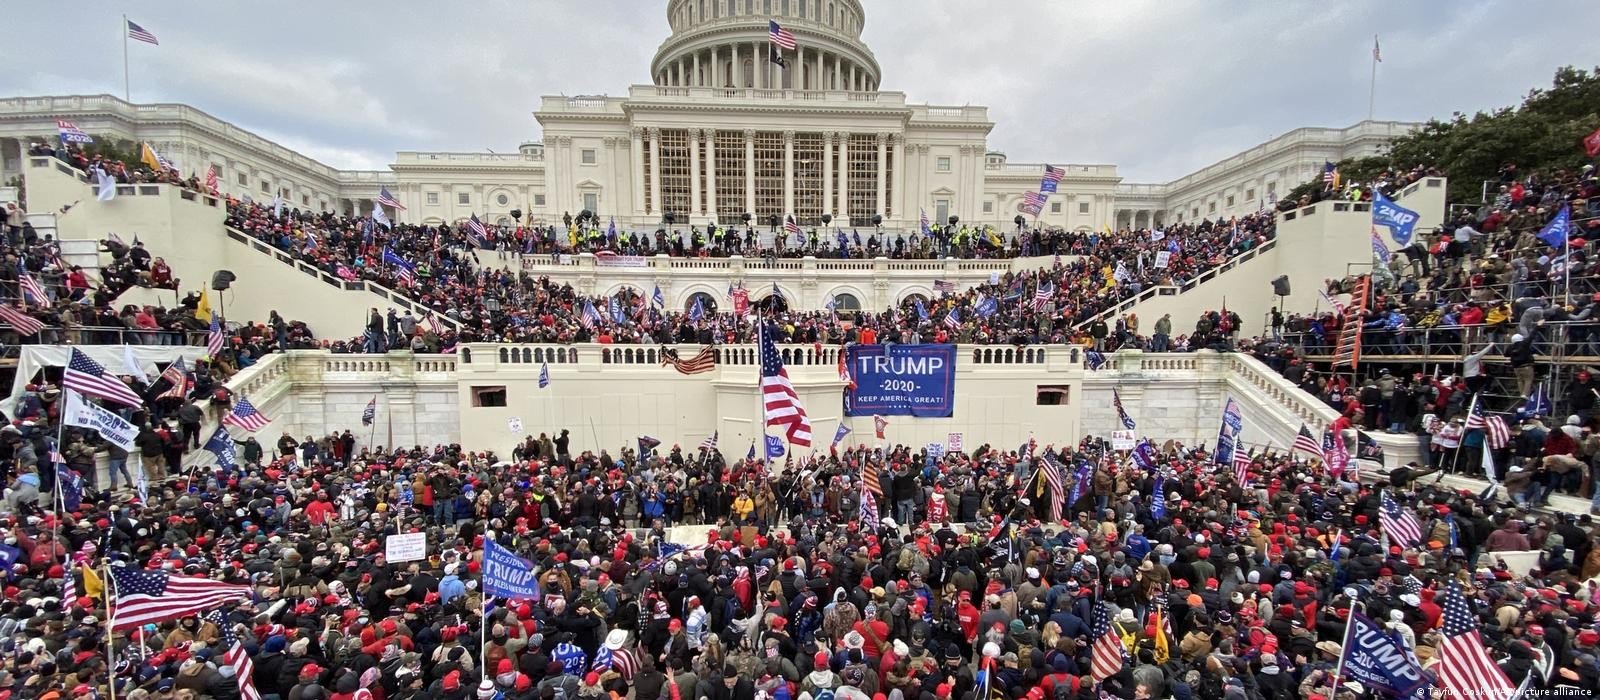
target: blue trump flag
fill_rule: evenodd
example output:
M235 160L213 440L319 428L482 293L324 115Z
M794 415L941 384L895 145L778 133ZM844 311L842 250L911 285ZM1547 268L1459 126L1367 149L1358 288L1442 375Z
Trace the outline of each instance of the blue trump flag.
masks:
M1400 248L1407 246L1412 239L1415 226L1419 219L1417 212L1405 208L1390 200L1380 191L1375 190L1372 211L1372 223L1376 226L1383 226L1389 228L1390 236Z
M915 302L915 307L919 320L924 321L928 320L929 314L927 309L921 299L917 299Z
M765 454L768 459L772 459L782 457L785 453L786 449L783 439L779 436L765 435Z
M1166 508L1166 499L1164 491L1164 476L1158 476L1153 487L1150 509L1151 515L1157 519L1165 518Z
M1344 672L1357 682L1382 694L1397 697L1408 697L1416 695L1419 688L1430 686L1434 679L1418 665L1412 655L1377 623L1359 612L1352 611L1346 636L1343 642Z
M1537 237L1550 246L1563 249L1567 243L1571 226L1570 210L1565 203L1555 217L1546 225L1542 228Z
M852 430L846 426L842 424L837 427L835 436L833 440L833 444L836 445L848 435Z
M541 367L538 379L538 386L540 389L549 387L550 382L548 362L541 364Z
M542 595L537 579L537 573L531 563L500 546L489 538L485 538L485 545L482 575L484 592L489 595L514 599L541 600Z
M82 505L83 489L83 480L80 475L65 464L57 463L55 467L57 471L57 486L60 491L62 505L66 511L75 511Z
M213 453L216 457L218 465L230 471L237 465L237 456L235 444L225 429L219 426L213 434L204 445L203 449Z

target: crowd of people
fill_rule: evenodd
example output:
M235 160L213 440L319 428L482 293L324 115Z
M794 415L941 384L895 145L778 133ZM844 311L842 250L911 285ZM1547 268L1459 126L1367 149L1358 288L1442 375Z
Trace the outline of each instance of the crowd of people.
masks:
M1370 698L1373 690L1335 678L1353 600L1433 673L1439 673L1442 600L1459 586L1488 649L1512 682L1551 692L1591 691L1600 682L1596 530L1590 517L1538 513L1432 485L1414 465L1363 485L1342 480L1320 465L1263 449L1244 474L1210 468L1210 453L1169 441L1144 470L1099 440L928 454L925 448L865 446L769 465L708 449L580 450L565 430L531 436L507 455L453 445L369 450L347 436L245 444L236 463L162 478L147 491L85 489L79 506L65 513L16 476L3 515L13 559L3 608L10 633L0 643L0 691L17 698L107 697L142 698L240 698L233 639L252 662L247 687L267 700L347 698L822 698ZM148 570L239 585L238 594L215 606L108 633L106 600L119 569ZM488 543L511 551L534 566L539 594L523 600L485 596ZM1417 542L1386 545L1378 511L1384 497L1398 500L1422 525ZM386 559L386 537L424 533L427 551L403 562ZM1109 629L1120 657L1107 673L1092 672L1095 642ZM1542 551L1532 571L1513 571L1496 557L1514 548ZM1060 463L1068 473L1060 492L1050 489L1039 469ZM668 541L680 524L709 525L699 541Z

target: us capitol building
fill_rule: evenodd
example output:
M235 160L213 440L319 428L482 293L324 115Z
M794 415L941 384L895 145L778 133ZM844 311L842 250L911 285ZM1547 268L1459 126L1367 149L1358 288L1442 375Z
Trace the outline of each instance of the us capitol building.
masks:
M185 104L132 104L108 95L0 98L0 184L9 184L21 171L21 160L31 142L54 142L59 118L101 138L149 142L188 176L215 167L225 194L265 199L281 194L291 206L369 212L380 187L387 187L407 208L389 215L400 222L433 223L462 220L474 213L492 223L512 224L511 210L522 210L526 222L553 222L586 209L626 227L655 229L670 215L675 225L739 224L748 212L759 225L790 213L807 228L830 216L837 226L913 228L922 209L937 223L956 215L964 223L991 224L1009 231L1026 192L1037 190L1047 162L1066 172L1038 219L1041 225L1081 231L1243 215L1318 174L1324 161L1378 154L1389 139L1415 127L1411 123L1364 121L1346 128L1300 128L1169 183L1123 183L1114 165L1048 161L1016 163L986 143L994 124L986 107L918 104L882 86L881 67L861 37L866 18L860 0L668 0L666 11L671 31L651 61L652 84L627 86L625 96L545 96L534 113L543 141L523 143L513 153L399 152L387 171L339 170ZM795 35L797 47L773 61L769 19Z

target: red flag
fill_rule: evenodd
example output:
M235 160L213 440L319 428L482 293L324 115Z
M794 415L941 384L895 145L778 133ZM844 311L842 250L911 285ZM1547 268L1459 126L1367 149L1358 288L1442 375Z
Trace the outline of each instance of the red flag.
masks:
M1600 127L1583 139L1586 154L1590 157L1600 156Z

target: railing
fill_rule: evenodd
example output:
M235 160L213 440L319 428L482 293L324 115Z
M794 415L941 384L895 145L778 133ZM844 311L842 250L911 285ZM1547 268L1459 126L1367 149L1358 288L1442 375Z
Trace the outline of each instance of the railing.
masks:
M38 168L53 167L63 174L74 178L82 182L89 182L88 176L59 159L46 156L29 156L30 162L30 167Z
M719 99L856 102L901 107L905 106L905 94L901 92L878 91L806 90L783 88L738 88L699 86L675 86L635 85L629 87L629 99L667 98L706 101ZM610 97L603 103L574 105L571 100L563 98L563 106L573 109L601 109L613 102ZM973 109L956 107L951 115L941 115L941 119L970 117ZM546 108L553 106L548 98L542 105Z
M431 309L422 304L413 301L405 295L377 283L365 280L348 280L323 270L233 228L225 227L226 236L328 285L344 291L369 292L402 309L411 312L420 319L431 313ZM459 322L440 314L434 314L435 321L443 325L459 331Z
M1235 256L1178 285L1157 285L1142 290L1137 294L1079 323L1076 327L1081 328L1098 320L1104 321L1126 312L1139 304L1159 296L1172 296L1192 291L1199 286L1258 256L1275 249L1279 239L1275 238L1245 252Z
M79 326L69 329L58 326L48 326L39 332L39 344L107 345L204 346L207 340L208 331L147 330L104 326ZM0 322L0 332L7 334L18 333L14 326Z
M1371 202L1330 199L1321 201L1294 210L1279 212L1280 222L1286 222L1309 216L1315 215L1319 207L1336 213L1371 212Z
M1492 336L1499 335L1503 347L1505 337L1516 331L1516 324L1507 324L1493 331L1484 325L1457 325L1422 328L1403 328L1393 331L1378 329L1362 329L1362 358L1401 357L1411 361L1434 362L1460 362L1468 349L1481 350ZM1535 330L1535 344L1540 350L1540 362L1561 361L1591 363L1600 351L1600 321L1554 321L1545 323ZM1319 341L1311 331L1282 332L1283 339L1302 348L1305 356L1316 359L1331 357L1337 339L1331 336ZM1489 354L1484 357L1484 362L1497 363L1506 362L1503 354Z
M675 371L663 364L662 347L674 348L680 360L689 360L704 347L696 344L652 345L618 345L587 343L570 345L530 344L471 344L460 348L458 368L476 369L488 362L498 362L495 371L519 367L526 371L537 372L545 365L613 366L658 368L666 372ZM958 362L999 368L1009 366L1038 368L1050 371L1080 368L1083 358L1082 348L1075 345L960 345L956 355ZM789 368L807 368L832 374L839 361L841 348L835 345L794 344L778 346L780 358ZM755 368L760 362L755 345L712 345L716 364L721 367Z

